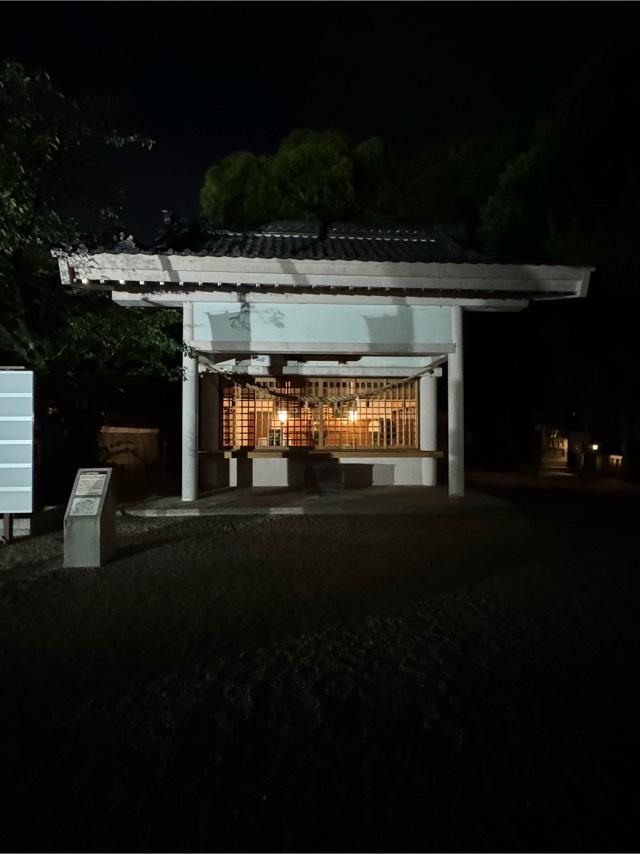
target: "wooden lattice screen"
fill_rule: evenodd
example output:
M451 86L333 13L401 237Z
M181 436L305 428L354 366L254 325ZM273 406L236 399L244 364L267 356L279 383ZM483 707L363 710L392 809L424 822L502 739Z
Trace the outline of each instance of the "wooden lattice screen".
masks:
M394 388L383 389L390 382L388 378L363 379L319 378L297 379L259 378L253 384L288 394L309 397L364 395L381 390L372 396L336 405L312 405L307 408L298 400L262 396L254 389L241 384L225 383L223 387L222 426L224 448L298 446L322 448L385 449L417 449L417 381L408 382Z

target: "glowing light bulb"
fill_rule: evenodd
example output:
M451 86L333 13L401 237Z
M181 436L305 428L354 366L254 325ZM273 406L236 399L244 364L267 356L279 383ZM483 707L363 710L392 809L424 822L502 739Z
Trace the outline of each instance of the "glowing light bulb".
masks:
M288 415L287 410L283 409L277 411L277 417L280 422L281 423L285 423L287 420Z
M349 420L353 422L357 420L358 416L358 410L356 409L351 409L353 410L349 410L348 415Z

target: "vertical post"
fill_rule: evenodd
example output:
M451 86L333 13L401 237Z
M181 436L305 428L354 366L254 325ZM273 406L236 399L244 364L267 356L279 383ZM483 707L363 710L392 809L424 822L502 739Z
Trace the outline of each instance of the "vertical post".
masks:
M320 402L318 405L318 446L320 448L324 448L324 405ZM324 393L324 380L318 380L318 396L322 397Z
M420 377L419 384L419 450L437 451L437 381L435 375L427 374ZM436 486L436 457L426 457L421 459L422 475L422 486Z
M200 448L209 452L215 452L220 450L220 384L218 375L211 372L204 372L201 378L200 395L198 410L199 418Z
M205 489L212 489L222 485L221 470L221 462L219 458L220 444L220 391L219 376L210 372L205 372L200 376L199 397L198 401L199 441L200 454L198 456L199 465L198 478L198 485Z
M183 353L182 415L182 480L181 497L183 501L191 501L196 500L198 492L198 431L197 416L198 394L198 371L197 358ZM193 342L193 318L194 310L192 302L184 302L183 307L183 341L190 346Z
M10 513L3 513L3 539L5 544L9 544L13 543L13 515Z
M461 306L453 306L451 310L452 328L452 338L455 345L455 351L448 356L448 435L449 497L463 497L465 489L464 476L464 384L463 361L463 310Z

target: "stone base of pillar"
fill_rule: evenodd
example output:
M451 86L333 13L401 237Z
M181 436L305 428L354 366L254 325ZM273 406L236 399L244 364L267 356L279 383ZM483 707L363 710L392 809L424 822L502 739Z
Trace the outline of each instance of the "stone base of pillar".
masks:
M435 486L437 483L437 462L435 458L422 458L421 462L422 472L422 486Z

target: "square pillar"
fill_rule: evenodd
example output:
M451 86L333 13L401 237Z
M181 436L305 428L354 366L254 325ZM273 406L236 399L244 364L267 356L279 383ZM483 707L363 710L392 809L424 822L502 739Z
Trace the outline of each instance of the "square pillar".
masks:
M199 487L204 490L214 489L229 486L229 460L225 458L220 445L221 439L220 434L221 384L219 375L211 371L203 371L200 376L200 385L198 410L199 428L199 466L198 479Z
M437 380L435 374L426 374L419 378L419 450L437 451ZM435 486L437 481L436 470L436 457L426 458L421 458L421 481L423 486Z
M183 351L182 404L182 435L181 480L181 497L183 501L194 501L198 495L198 392L199 388L197 356L189 355ZM184 344L191 346L193 341L193 302L184 302L183 307L183 340Z
M464 465L464 384L463 361L463 310L461 306L453 306L451 310L452 326L452 338L456 350L448 356L448 465L449 497L463 497L465 490Z
M218 452L220 448L220 396L221 388L219 375L211 371L204 371L200 377L200 391L198 412L199 416L200 449L209 452Z

